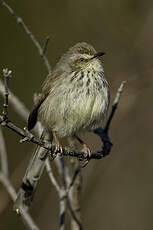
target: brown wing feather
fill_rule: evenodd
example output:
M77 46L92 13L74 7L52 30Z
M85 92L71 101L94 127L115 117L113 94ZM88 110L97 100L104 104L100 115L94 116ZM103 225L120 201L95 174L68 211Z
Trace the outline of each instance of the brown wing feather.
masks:
M30 114L28 118L28 130L29 130L33 129L37 122L38 115L38 111L42 103L43 103L47 96L42 96L42 93L39 97L38 95L38 100L34 108Z

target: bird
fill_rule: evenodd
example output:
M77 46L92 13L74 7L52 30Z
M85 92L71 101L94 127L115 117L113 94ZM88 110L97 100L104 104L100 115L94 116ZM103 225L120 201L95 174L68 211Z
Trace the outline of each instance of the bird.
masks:
M59 140L59 138L74 137L83 145L83 149L85 156L91 157L91 152L87 145L77 136L81 133L94 131L100 124L103 120L107 112L110 100L110 88L104 73L103 63L101 58L106 52L97 52L94 47L86 42L79 42L70 48L61 57L50 74L47 77L42 86L42 90L38 97L33 109L28 118L28 130L33 129L39 119L44 126L52 131L53 136L56 146L56 150L59 151L61 147Z

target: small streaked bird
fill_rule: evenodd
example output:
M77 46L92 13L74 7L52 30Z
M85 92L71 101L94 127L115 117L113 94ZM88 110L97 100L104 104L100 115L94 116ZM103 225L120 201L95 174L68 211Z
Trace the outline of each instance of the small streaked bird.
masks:
M81 139L77 136L81 132L95 130L103 120L108 108L109 102L110 92L108 83L105 77L101 57L106 53L102 52L98 52L89 44L85 42L81 42L70 48L60 59L53 70L48 76L43 84L42 91L39 95L35 106L28 119L28 131L35 127L38 117L44 126L52 130L53 135L56 145L56 151L61 148L58 138L71 137L76 137L81 143ZM90 151L86 144L82 142L84 151L86 156L90 156Z

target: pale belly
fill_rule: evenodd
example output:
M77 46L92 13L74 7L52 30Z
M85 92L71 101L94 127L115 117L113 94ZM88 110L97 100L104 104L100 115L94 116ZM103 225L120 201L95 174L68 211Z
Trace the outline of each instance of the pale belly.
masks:
M109 101L108 89L103 87L100 91L95 87L89 94L86 89L82 89L78 90L79 88L75 87L70 90L66 89L64 92L64 89L56 91L56 96L51 94L48 97L41 106L39 114L41 121L48 127L54 130L59 137L64 137L71 136L80 132L88 131L92 130L98 126L103 119L108 107Z

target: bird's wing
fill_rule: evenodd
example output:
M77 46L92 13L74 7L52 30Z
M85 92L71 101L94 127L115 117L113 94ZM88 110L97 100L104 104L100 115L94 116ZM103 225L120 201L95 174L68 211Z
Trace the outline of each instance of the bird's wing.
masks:
M37 100L36 104L30 114L28 118L28 130L29 130L33 129L36 124L38 115L38 111L41 105L44 101L48 95L47 93L46 95L41 93L38 97Z
M60 69L56 70L56 66L53 72L52 70L52 73L48 75L46 79L43 84L42 91L42 93L40 93L37 99L37 101L35 105L28 118L28 130L29 130L33 129L36 124L38 116L38 112L41 105L48 96L49 94L50 89L53 87L54 83L57 79L58 77L62 76L62 70Z
M52 73L49 74L43 84L42 89L42 93L40 93L37 99L37 101L32 111L29 116L28 121L28 130L29 130L33 129L37 122L38 114L39 109L41 105L45 100L48 96L50 91L58 81L58 78L62 78L64 76L62 75L63 71L62 67L60 68L59 69L60 64L58 62L57 64L52 72Z

